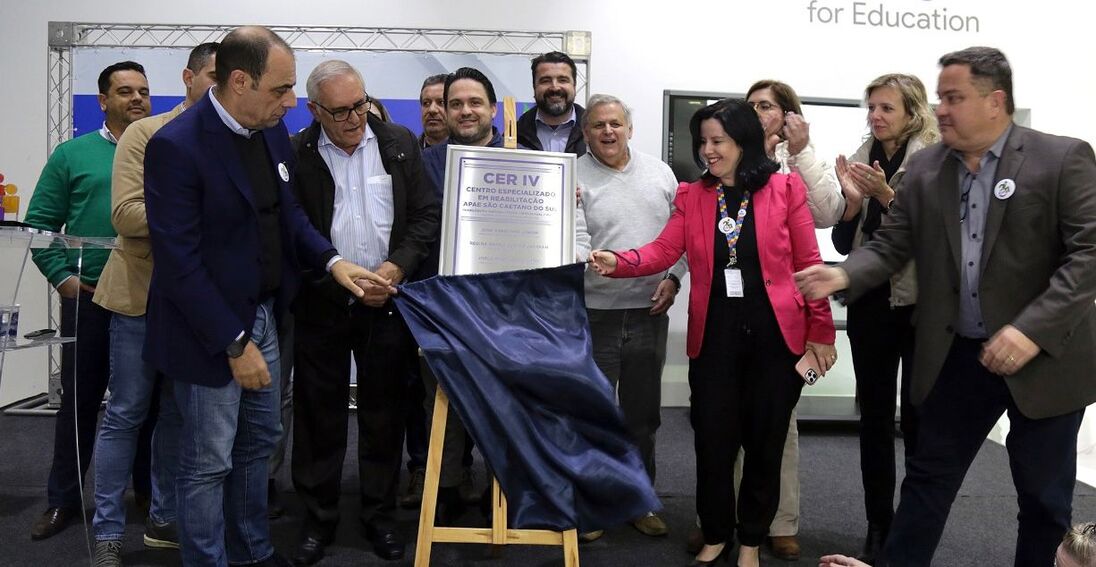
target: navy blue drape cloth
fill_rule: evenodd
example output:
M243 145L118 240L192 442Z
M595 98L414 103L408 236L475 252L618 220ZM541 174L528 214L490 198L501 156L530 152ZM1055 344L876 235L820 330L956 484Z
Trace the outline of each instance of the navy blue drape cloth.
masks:
M494 472L508 500L510 522L515 528L578 529L585 532L616 525L661 508L636 448L626 430L610 384L594 363L583 291L583 264L556 268L464 276L441 276L401 286L395 301L444 390Z

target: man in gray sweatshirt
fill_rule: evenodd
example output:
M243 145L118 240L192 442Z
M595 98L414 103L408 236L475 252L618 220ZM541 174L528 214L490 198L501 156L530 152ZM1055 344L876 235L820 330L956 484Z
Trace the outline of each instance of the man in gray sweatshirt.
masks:
M629 141L633 132L630 109L619 99L608 95L593 95L580 122L589 151L576 161L581 206L576 210L577 253L584 259L592 249L623 249L636 248L654 240L669 219L678 183L671 169L657 158L629 149ZM655 435L660 424L661 376L665 360L668 325L667 313L680 287L680 278L687 270L684 257L668 273L637 278L615 279L602 277L591 271L586 274L585 287L595 361L616 389L626 423L638 446L646 469L653 483L655 478ZM669 532L663 520L653 512L632 522L645 535L662 536ZM595 539L601 533L583 534L585 540Z

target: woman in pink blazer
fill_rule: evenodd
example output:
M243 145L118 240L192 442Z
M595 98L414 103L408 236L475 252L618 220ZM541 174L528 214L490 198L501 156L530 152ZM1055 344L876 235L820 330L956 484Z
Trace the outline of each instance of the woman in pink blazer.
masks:
M836 359L834 327L827 300L806 301L794 285L793 273L821 262L802 180L796 175L777 174L779 166L765 155L763 130L754 108L740 100L723 100L698 111L690 122L694 154L706 172L700 180L679 187L671 219L656 240L640 248L626 251L595 250L589 259L599 273L613 277L632 277L661 272L686 253L691 275L687 345L697 468L697 508L706 542L692 565L703 565L715 561L733 541L736 511L732 472L740 445L745 450L744 473L737 501L739 566L758 565L758 549L777 510L781 458L790 415L798 400L803 383L794 366L807 350L817 358L817 371L826 372Z

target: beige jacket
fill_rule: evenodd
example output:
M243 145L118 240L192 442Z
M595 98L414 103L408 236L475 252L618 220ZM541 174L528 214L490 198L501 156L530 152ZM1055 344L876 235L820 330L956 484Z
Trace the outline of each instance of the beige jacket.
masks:
M915 305L917 301L916 269L912 260L900 270L891 276L890 281L891 288L890 303L892 307ZM888 183L896 192L905 174L907 163L912 155L926 147L925 143L921 138L910 138L902 164ZM870 152L874 139L870 136L849 159L849 161L868 164ZM856 232L853 239L852 249L859 248L863 243L863 235L861 228L866 218L868 208L865 203L859 216Z
M152 260L144 197L144 159L146 146L150 138L165 124L183 112L185 106L181 104L168 112L142 119L128 126L117 145L112 172L112 223L118 234L116 249L112 251L100 277L93 301L106 309L127 316L141 316L145 314L152 270Z
M845 211L845 201L833 166L816 156L814 146L810 143L797 155L791 156L788 150L788 141L782 141L774 148L774 158L781 166L781 173L798 173L807 187L807 204L813 218L815 227L820 229L832 227L840 220Z

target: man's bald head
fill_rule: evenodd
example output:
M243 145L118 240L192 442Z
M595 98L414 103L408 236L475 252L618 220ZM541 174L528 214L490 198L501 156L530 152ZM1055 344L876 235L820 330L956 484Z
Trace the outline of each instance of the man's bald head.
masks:
M229 77L234 70L243 70L257 83L265 72L271 48L278 48L292 54L292 49L282 38L268 28L257 26L244 26L231 31L221 42L217 52L216 63L216 73L217 83L223 85L228 83Z

